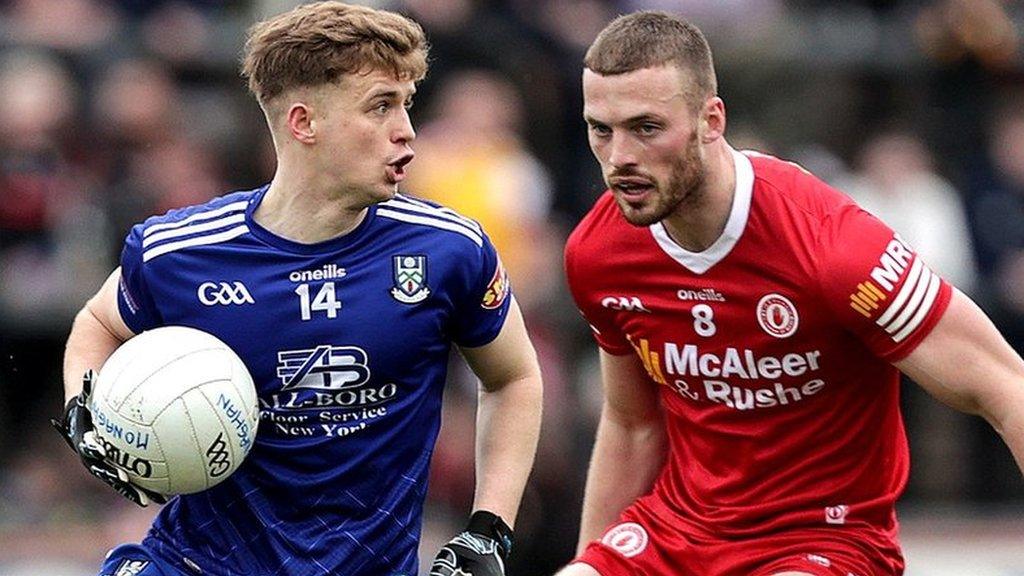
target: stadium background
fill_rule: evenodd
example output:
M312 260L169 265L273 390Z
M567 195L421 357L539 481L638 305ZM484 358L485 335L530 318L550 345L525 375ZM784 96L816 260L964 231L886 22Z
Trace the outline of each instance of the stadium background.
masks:
M600 401L594 347L564 288L560 261L563 239L603 188L581 122L580 62L586 46L613 15L638 8L659 8L684 14L703 27L715 52L732 144L794 159L852 195L902 233L937 270L982 304L1019 352L1024 348L1024 61L1021 49L1024 7L1016 0L398 0L375 3L413 15L425 26L433 46L433 65L412 112L419 136L407 192L444 201L484 223L504 257L543 363L547 392L542 445L521 513L511 575L546 575L571 557L588 454ZM113 266L128 225L156 212L269 180L274 160L261 114L236 72L245 27L255 19L293 6L288 0L0 0L0 574L93 575L107 546L141 537L153 512L135 509L86 475L45 421L61 409L61 350L73 315ZM910 576L1007 576L1024 574L1024 482L999 438L980 420L953 413L907 385L903 402L914 457L911 481L902 505ZM445 407L445 426L435 459L423 550L427 556L463 522L472 496L473 381L456 360Z

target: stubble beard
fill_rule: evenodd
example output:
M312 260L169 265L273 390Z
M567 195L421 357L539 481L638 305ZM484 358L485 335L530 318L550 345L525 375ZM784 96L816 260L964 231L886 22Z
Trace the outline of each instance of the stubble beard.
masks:
M622 196L616 196L616 200L625 219L631 224L638 227L647 227L663 220L677 210L684 201L694 204L703 194L705 175L703 160L697 141L697 137L695 133L688 143L683 155L674 163L668 182L663 186L657 182L649 205L638 208L631 207Z

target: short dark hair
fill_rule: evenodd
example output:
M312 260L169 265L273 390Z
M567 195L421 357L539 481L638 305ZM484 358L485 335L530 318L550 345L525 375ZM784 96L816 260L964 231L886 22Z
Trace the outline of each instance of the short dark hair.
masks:
M600 75L617 75L651 67L673 64L689 74L698 93L692 95L703 100L717 94L717 83L710 46L703 34L696 26L682 18L664 12L654 11L640 11L616 18L602 30L586 53L584 63L586 68Z
M254 25L249 30L242 65L242 73L259 102L264 106L287 89L308 86L313 87L337 81L342 75L377 70L388 72L400 79L420 80L426 75L428 46L423 30L418 23L397 13L329 0L304 5Z

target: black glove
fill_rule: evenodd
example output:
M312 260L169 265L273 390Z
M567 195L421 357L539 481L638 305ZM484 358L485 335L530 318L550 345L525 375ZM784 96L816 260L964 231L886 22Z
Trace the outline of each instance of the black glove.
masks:
M151 500L163 505L168 500L163 495L141 488L130 483L126 472L118 468L106 458L106 449L94 430L91 414L87 406L95 376L93 371L89 369L83 377L83 391L69 401L64 412L62 420L53 419L49 420L79 457L86 468L91 474L110 486L118 493L140 506L145 507Z
M511 551L513 538L512 531L500 517L485 511L477 511L472 516L466 530L456 536L440 549L431 567L430 576L505 576L505 563Z

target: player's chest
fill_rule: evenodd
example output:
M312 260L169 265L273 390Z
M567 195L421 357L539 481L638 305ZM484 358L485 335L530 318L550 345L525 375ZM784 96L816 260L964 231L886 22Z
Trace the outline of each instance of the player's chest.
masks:
M818 289L798 275L769 271L758 273L739 266L700 276L683 272L637 275L610 283L593 295L617 331L629 341L652 380L676 392L670 396L690 409L708 408L735 413L757 409L791 406L828 392L826 374L829 362L836 358L836 348L848 338L832 320Z
M609 272L607 278L597 284L591 295L594 301L626 335L668 337L706 343L712 346L742 338L746 341L768 346L777 343L800 340L803 335L814 331L827 322L827 313L816 286L810 284L806 277L792 271L758 268L755 262L742 262L713 269L704 274L695 274L679 266L654 266L643 272L622 270Z
M230 344L256 352L265 348L279 355L292 351L325 349L329 355L340 349L358 348L362 355L398 359L405 351L429 345L443 334L453 307L445 286L443 266L426 254L396 252L350 257L269 257L252 266L204 262L202 268L179 267L176 276L163 281L159 293L166 324L185 323L206 329L219 335Z

